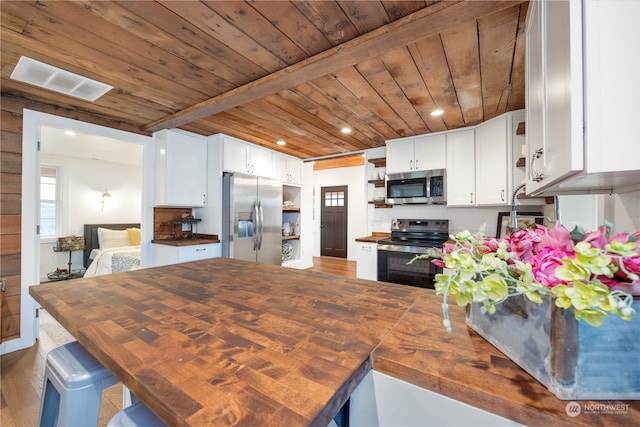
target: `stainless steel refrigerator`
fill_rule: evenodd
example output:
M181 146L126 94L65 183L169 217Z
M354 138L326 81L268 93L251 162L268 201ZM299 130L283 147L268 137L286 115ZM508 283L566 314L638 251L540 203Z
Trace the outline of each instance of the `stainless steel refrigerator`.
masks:
M223 216L222 245L224 257L253 261L264 264L280 265L282 257L282 182L271 179L236 173L225 173L223 177Z

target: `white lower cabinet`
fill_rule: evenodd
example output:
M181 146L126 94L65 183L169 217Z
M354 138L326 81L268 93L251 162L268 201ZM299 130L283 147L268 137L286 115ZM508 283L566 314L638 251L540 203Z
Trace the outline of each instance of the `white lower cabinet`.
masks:
M350 399L350 412L349 426L354 427L399 426L408 427L412 426L421 427L435 426L442 427L446 426L457 427L466 425L494 427L503 426L523 426L518 423L464 403L376 371L370 371L353 392Z
M357 278L372 280L377 280L377 243L361 242L356 242L357 254L357 263L356 268Z
M219 257L221 256L221 243L212 243L210 244L206 244L183 246L176 246L160 244L154 244L153 248L154 266L159 266L186 262Z

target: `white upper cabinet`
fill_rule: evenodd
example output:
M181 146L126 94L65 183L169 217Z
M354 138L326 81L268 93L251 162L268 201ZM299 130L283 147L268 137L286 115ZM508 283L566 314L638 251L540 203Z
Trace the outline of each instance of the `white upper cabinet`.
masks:
M446 135L446 162L447 184L447 206L475 206L475 133L474 129L468 129L466 130L451 132Z
M162 206L178 206L197 207L206 205L207 201L207 145L206 138L193 134L176 130L163 130L154 134L155 141L156 183L155 205Z
M634 42L640 39L640 27L636 22L640 12L640 2L622 0L594 1L531 2L527 20L527 55L526 186L528 195L541 195L619 191L640 184L640 149L635 122L640 114L638 99L640 92L640 56L630 53L638 50Z
M395 173L415 170L414 164L415 160L414 155L414 144L413 140L403 140L399 141L386 141L386 155L387 173Z
M224 170L250 174L267 177L272 176L272 151L240 140L227 136L223 136L223 140L224 146L223 150L224 156L223 166Z
M409 172L414 171L421 170L444 169L446 165L446 135L444 133L435 135L424 135L416 137L392 140L386 141L387 173Z
M291 156L274 152L273 155L273 178L282 182L292 184L301 184L302 180L302 160Z
M511 186L509 182L511 165L510 160L510 153L508 145L508 114L503 114L477 126L475 130L475 144L476 154L475 169L476 205L501 205L509 203L509 193Z

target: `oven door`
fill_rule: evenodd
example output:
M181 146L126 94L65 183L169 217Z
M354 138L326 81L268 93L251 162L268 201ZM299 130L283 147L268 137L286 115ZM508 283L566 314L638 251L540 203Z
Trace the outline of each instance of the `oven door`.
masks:
M388 244L380 244L377 246L378 262L378 281L395 283L433 289L435 280L435 275L442 273L442 269L434 264L430 258L416 260L409 264L417 255L428 252L431 248Z

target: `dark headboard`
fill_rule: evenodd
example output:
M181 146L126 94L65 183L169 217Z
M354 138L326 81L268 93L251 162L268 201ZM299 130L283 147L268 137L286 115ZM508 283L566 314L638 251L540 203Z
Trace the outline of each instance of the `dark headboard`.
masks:
M128 228L140 228L140 223L131 223L127 224L84 224L84 233L85 245L83 261L85 269L89 266L90 262L89 258L93 249L99 249L99 243L97 230L99 228L103 228L115 230L124 230Z

